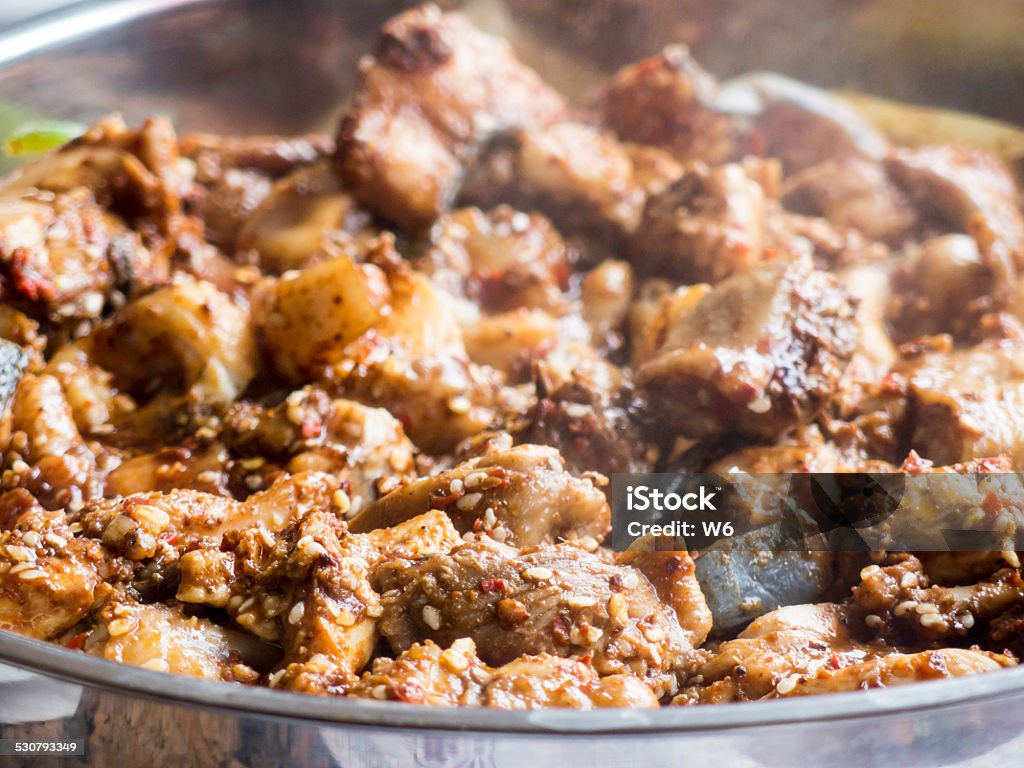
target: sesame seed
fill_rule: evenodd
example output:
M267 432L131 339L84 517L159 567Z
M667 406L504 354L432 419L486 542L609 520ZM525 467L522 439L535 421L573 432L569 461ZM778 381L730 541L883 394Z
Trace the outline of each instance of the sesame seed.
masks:
M36 557L35 552L27 547L16 545L6 545L6 553L14 560L24 562L30 562L35 561Z
M664 640L666 636L662 629L655 627L647 627L643 629L643 635L648 642L654 643L658 643Z
M268 687L273 688L279 684L285 673L285 670L282 669L275 672L269 676L268 681Z
M243 613L249 609L255 602L255 596L250 596L242 602L238 609L239 613Z
M197 480L202 483L215 483L219 481L221 476L220 473L214 470L204 470L197 475Z
M24 461L19 459L12 463L11 468L16 474L24 474L30 470L30 466Z
M470 666L469 661L464 655L452 649L449 649L441 653L440 658L441 663L452 671L457 673L465 671Z
M163 659L157 658L153 658L143 663L141 666L146 669L161 672L169 672L169 665Z
M466 397L462 395L449 398L448 407L451 412L460 415L468 413L472 405L471 401Z
M622 578L621 583L623 587L628 590L635 589L639 584L639 579L636 573L632 572L627 572Z
M126 634L135 628L135 621L131 618L119 618L112 621L107 624L107 630L111 637L117 637Z
M351 508L351 500L345 491L341 489L337 489L332 495L332 502L339 512L344 515Z
M608 599L607 608L610 616L620 622L625 623L628 618L628 612L625 598L620 593L615 593Z
M495 527L497 520L493 507L488 507L485 511L483 517L481 518L485 529L489 530Z
M882 569L877 565L871 565L861 569L860 576L861 580L867 580L882 573Z
M152 505L138 504L133 507L132 511L135 517L139 522L146 523L159 531L161 531L171 524L169 516L165 511L158 507Z
M962 626L966 629L971 629L975 624L975 620L974 615L969 612L960 617L960 622Z
M596 643L603 635L603 631L597 627L592 626L588 627L584 635L587 643L590 644Z
M932 603L922 602L915 605L915 610L919 615L934 614L938 614L939 612L938 606Z
M579 403L571 403L565 407L565 412L568 417L575 419L579 419L584 418L589 415L592 411L591 407L587 405Z
M371 604L366 607L366 615L371 618L379 618L382 614L382 607L378 604Z
M579 596L573 595L566 600L567 605L572 608L579 609L587 608L596 605L596 599L592 597Z
M257 529L259 537L266 547L271 548L275 547L275 540L272 534L265 528L261 527Z
M818 676L822 669L826 666L827 662L823 658L810 663L807 667L807 673L809 677L813 678Z
M298 602L290 609L287 619L289 624L294 625L298 624L303 618L305 611L304 603Z
M470 511L476 507L476 506L482 498L482 493L470 493L463 496L456 501L456 507L462 511Z
M440 611L436 608L429 605L425 605L422 610L422 617L425 624L431 629L436 631L436 630L440 629L442 617Z
M901 577L900 584L901 588L912 588L918 586L918 577L916 573L908 572Z
M464 482L459 478L454 478L451 482L449 486L449 494L457 494L462 492L464 488Z
M525 570L522 574L523 578L532 581L547 581L553 578L554 574L550 569L542 567L532 567Z
M481 483L487 477L487 473L479 471L475 471L467 475L464 482L465 488L470 489L478 487Z
M928 613L920 616L920 622L923 627L934 628L945 627L946 625L945 619L939 613Z
M45 541L57 550L63 550L67 544L67 540L55 533L47 533L44 537Z
M40 539L38 534L33 531L29 531L22 536L23 540L28 546L33 547L38 547L40 543Z
M260 457L253 457L240 460L239 463L243 469L250 471L258 469L265 465L266 462L264 458Z
M875 614L869 614L865 616L864 621L867 626L874 629L881 629L884 625L884 620L879 616Z
M387 688L384 684L380 684L375 686L371 689L371 695L374 699L383 700L387 700Z
M18 572L18 578L22 580L36 580L45 578L46 575L44 571L36 569L29 569Z
M776 686L776 691L781 695L786 695L792 692L796 687L800 680L799 676L791 675L782 679Z
M912 610L914 610L919 603L913 600L900 602L894 609L894 615L901 616Z
M10 567L9 574L14 575L29 569L34 568L34 562L29 562L17 562L14 566Z

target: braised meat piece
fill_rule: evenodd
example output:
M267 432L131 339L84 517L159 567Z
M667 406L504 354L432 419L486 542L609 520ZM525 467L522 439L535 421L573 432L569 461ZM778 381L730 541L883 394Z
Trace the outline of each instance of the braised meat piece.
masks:
M341 123L335 164L346 185L371 209L407 230L424 231L446 208L456 192L463 167L480 144L497 131L518 126L545 126L558 120L567 112L563 98L544 84L534 72L517 61L506 43L479 32L458 14L444 14L434 5L416 8L389 21L382 30L373 56L360 62L361 87L355 104Z
M460 532L487 531L491 536L521 547L566 539L603 538L610 528L610 511L604 495L591 479L575 477L565 470L563 460L556 450L547 446L523 445L506 450L491 451L462 463L447 471L405 485L368 506L350 521L352 531L361 532L391 526L433 509L445 510Z
M712 168L699 162L689 167L679 180L647 202L634 247L637 253L634 263L641 271L688 283L704 281L714 283L757 266L767 258L765 222L769 196L757 178L741 165L731 164ZM770 178L765 183L772 186Z
M627 675L598 676L591 666L583 662L544 654L522 657L497 668L489 667L479 660L473 640L466 638L455 641L446 651L430 641L414 645L394 659L378 658L348 695L354 697L422 703L438 706L484 706L501 709L528 710L541 708L654 707L657 701L650 689L634 677Z
M502 665L524 654L550 653L561 657L579 657L592 654L594 668L601 674L629 672L649 680L661 693L672 683L663 677L680 664L687 651L703 638L699 633L682 631L674 610L664 605L643 573L629 566L610 565L577 546L563 544L519 551L487 540L458 547L449 553L414 563L399 560L380 564L374 579L382 593L381 633L398 652L425 638L446 646L463 636L474 640L485 662ZM677 579L693 578L683 567L676 572Z
M675 324L667 328L653 356L637 368L638 383L656 417L687 436L700 437L722 432L743 432L768 440L815 417L835 390L855 344L854 307L833 276L814 269L807 257L791 259L781 258L719 284Z

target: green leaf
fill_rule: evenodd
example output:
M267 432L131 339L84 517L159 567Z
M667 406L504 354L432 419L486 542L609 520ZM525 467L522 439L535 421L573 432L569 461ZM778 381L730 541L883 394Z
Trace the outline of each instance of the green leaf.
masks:
M3 145L3 153L12 158L41 153L62 145L82 134L86 127L76 122L53 120L31 120L23 123L5 137Z

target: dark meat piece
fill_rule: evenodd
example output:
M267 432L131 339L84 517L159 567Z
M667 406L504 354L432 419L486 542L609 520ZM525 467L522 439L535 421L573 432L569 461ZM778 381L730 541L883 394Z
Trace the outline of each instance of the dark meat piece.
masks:
M473 639L486 663L503 664L525 654L549 653L565 657L592 655L594 668L601 674L631 672L663 688L668 683L661 677L676 667L698 636L682 631L674 611L662 603L647 577L632 567L611 565L573 545L550 546L519 552L494 542L470 543L418 563L397 560L380 565L374 581L383 593L381 631L396 651L403 651L419 640L431 639L445 646L464 636Z
M194 160L199 167L215 165L224 170L233 168L256 171L271 177L280 177L302 166L309 165L331 154L334 150L334 143L328 135L314 134L293 137L271 136L225 136L202 133L184 135L179 143L182 156Z
M753 128L748 137L747 149L750 153L781 160L787 176L831 159L866 158L878 161L885 156L889 145L881 133L840 97L777 74L758 72L735 79L723 85L720 100L733 106L742 114L756 115Z
M375 231L370 226L370 214L359 207L351 195L345 191L325 161L298 170L274 183L265 196L239 226L235 243L240 257L256 263L264 273L280 274L291 269L300 269L317 260L328 258L340 252L354 257L363 255Z
M997 158L980 150L961 145L894 150L887 162L888 171L896 183L903 187L924 215L932 217L944 231L970 234L977 242L984 266L989 270L991 282L989 293L997 306L1006 300L1024 263L1024 221L1017 203L1017 190L1009 170Z
M904 193L889 180L884 168L880 163L858 157L831 159L813 166L787 179L783 188L783 204L787 209L800 214L823 217L838 227L856 229L869 239L883 242L892 247L899 247L911 236L919 225L917 213Z
M422 231L445 210L456 190L462 170L478 144L497 131L516 126L544 126L561 118L566 110L564 99L544 84L534 72L517 61L506 43L481 33L457 14L442 14L437 7L428 5L407 12L389 21L382 30L374 56L360 63L362 83L355 107L345 116L339 132L336 167L357 198L370 208L408 230Z
M667 47L658 55L627 66L621 70L591 98L591 106L602 124L612 129L622 140L664 148L681 160L700 160L714 164L743 155L743 124L716 104L719 94L718 83L694 61L685 45Z
M768 201L777 182L777 168L771 165L747 166L733 164L710 168L701 162L688 167L680 179L648 201L633 244L634 264L640 271L688 283L705 281L714 283L752 268L766 260L766 236L765 223Z
M416 262L417 268L432 277L434 283L453 296L466 298L485 312L501 312L519 308L541 309L553 312L564 311L566 300L564 296L575 255L548 220L539 214L526 214L505 205L486 213L476 208L459 209L440 218L431 231L431 241L426 254Z
M995 456L1008 456L1017 467L1024 459L1024 380L1021 364L1023 352L1018 343L1010 341L987 341L974 347L949 353L940 345L938 349L925 351L900 363L893 372L892 381L907 387L909 399L905 428L910 435L910 447L926 459L942 465Z
M893 279L894 294L889 311L892 326L899 339L908 340L927 335L949 333L960 339L969 338L978 328L981 315L991 307L990 295L992 277L975 241L970 236L955 234L930 239L910 251L905 261L894 270Z
M651 163L650 150L634 159L628 146L592 127L581 123L566 122L541 130L522 130L500 136L486 150L465 181L460 196L463 203L487 207L504 202L523 210L539 209L550 215L562 231L599 239L608 237L620 239L638 228L648 187L661 188L666 184L659 179L659 173L669 174L669 180L678 176L678 165L671 161L661 165Z
M836 389L843 371L852 354L856 338L854 308L835 277L813 269L809 257L781 258L719 284L664 334L654 356L638 368L638 383L662 429L666 425L694 438L722 432L745 432L768 440L816 416Z
M353 531L360 532L391 526L432 509L446 510L461 533L482 530L522 547L563 539L602 538L610 528L610 511L604 495L590 479L575 477L565 470L563 460L555 449L544 446L522 445L511 449L490 451L437 475L416 480L392 492L369 506L349 522Z

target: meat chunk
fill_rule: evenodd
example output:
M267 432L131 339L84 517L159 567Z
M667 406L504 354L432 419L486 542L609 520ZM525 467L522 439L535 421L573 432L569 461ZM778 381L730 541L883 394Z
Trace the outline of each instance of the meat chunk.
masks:
M892 247L899 247L913 234L920 224L916 210L904 193L890 181L882 164L859 157L841 159L829 159L788 178L783 188L782 201L787 209L800 214L823 217L832 224L842 228L854 228L870 239L881 241Z
M1004 455L1010 458L1015 466L1024 460L1024 425L1020 417L1024 394L1024 382L1019 374L1022 350L1013 341L987 341L974 347L946 353L939 347L903 361L894 371L895 381L904 383L908 389L908 411L905 428L910 435L910 447L923 457L940 465L948 465L969 460Z
M496 131L517 126L545 126L561 118L567 109L562 98L544 84L534 72L517 61L506 43L477 31L458 14L443 14L434 6L422 6L392 19L383 27L374 56L360 63L362 84L356 103L341 123L335 164L348 188L371 209L410 231L423 231L444 211L455 193L464 164L471 158L476 147Z
M720 100L733 106L738 113L753 117L753 127L748 136L748 149L759 155L780 159L787 176L826 161L859 158L881 161L888 150L888 143L878 130L840 97L786 77L771 73L757 72L737 78L722 85Z
M557 545L519 551L491 542L465 544L449 552L415 563L398 560L380 564L374 578L382 593L381 633L397 652L427 638L446 646L463 636L473 639L486 663L503 664L525 654L549 653L563 657L581 657L593 653L593 667L601 674L632 673L646 679L662 694L672 682L664 677L679 664L696 636L682 631L674 611L663 604L645 576L633 567L611 565L573 545Z
M985 264L976 242L968 235L954 234L930 239L910 251L905 261L895 271L893 278L893 297L888 310L892 325L899 338L909 340L926 335L949 333L958 338L968 338L977 330L981 315L990 308L991 273Z
M127 391L150 396L159 390L189 392L200 403L229 403L242 393L256 373L256 350L247 312L208 282L183 279L125 305L94 336L91 349L93 359L115 375L116 382Z
M115 574L102 567L104 555L97 542L75 538L62 512L44 511L25 490L19 489L0 496L0 629L42 639L53 639L85 619L102 596L111 590L103 583L105 576L113 580Z
M234 245L243 258L256 262L264 273L279 274L291 269L300 269L319 259L323 259L340 252L355 256L361 254L375 233L370 224L370 217L343 188L336 176L325 162L303 168L273 183L267 193L239 225Z
M379 658L348 695L353 697L395 700L441 706L484 706L501 709L524 710L543 708L650 707L657 706L657 701L650 689L634 677L623 675L600 677L585 663L544 654L520 658L497 668L489 667L478 660L473 640L460 639L445 651L430 641L414 645L395 659Z
M627 66L621 70L591 98L591 107L603 125L609 126L622 140L664 148L683 161L700 160L714 165L744 154L743 124L718 103L720 99L718 82L695 62L684 45L667 47L658 55Z
M79 510L84 502L102 496L103 473L99 468L97 456L83 438L75 421L73 412L58 378L47 374L27 374L20 381L11 406L11 435L10 472L5 472L2 481L4 488L22 487L29 490L45 507L55 509L66 507Z
M608 237L620 239L638 228L649 185L658 185L658 178L648 178L652 170L647 166L639 168L627 146L591 126L582 123L564 122L543 130L521 130L501 136L488 147L465 181L459 199L468 205L490 206L505 202L523 210L539 209L549 214L562 230L596 239ZM663 167L663 172L678 177L678 166L673 163Z
M369 548L348 535L344 523L334 516L315 509L275 536L264 527L253 527L228 536L220 550L196 550L181 558L182 580L176 597L184 602L222 605L239 626L265 641L282 644L284 656L270 680L271 686L322 693L343 690L370 659L377 639L376 618L380 611L379 597L369 585Z
M569 275L575 254L545 217L538 214L527 214L506 206L500 206L486 213L476 208L459 209L441 217L432 229L430 245L425 255L417 261L417 268L432 277L435 284L453 296L465 298L481 311L491 313L523 308L559 313L565 309ZM477 312L471 311L464 325L471 326Z
M208 620L186 615L178 608L157 604L148 605L119 602L108 606L99 614L97 626L84 639L83 650L93 655L151 670L218 680L252 683L258 680L258 673L240 659L251 642L247 643L237 633L232 633Z
M834 391L853 352L856 335L853 305L834 277L814 269L807 257L780 259L721 283L665 334L652 358L638 367L638 382L661 423L695 438L734 430L769 439L814 418Z
M679 180L648 201L643 213L643 221L635 240L635 264L641 271L688 283L705 281L714 283L757 266L766 258L765 220L767 204L765 189L742 165L732 164L711 168L698 162L689 167Z
M241 463L276 462L292 473L315 471L332 474L340 481L350 500L349 515L354 515L377 497L381 482L389 486L412 479L414 448L406 436L401 423L383 409L367 407L353 401L331 398L321 389L308 387L292 393L276 407L268 409L251 403L237 404L225 416L226 429L223 438L228 446L242 458Z
M521 547L563 539L602 538L610 529L610 512L605 496L590 479L574 477L565 470L563 461L556 450L545 446L523 445L511 449L489 452L462 463L450 470L405 485L368 506L350 522L353 531L360 532L391 526L432 509L445 510L460 532L487 531Z
M888 173L906 192L926 217L931 216L942 231L969 234L975 239L991 280L990 295L997 306L1005 302L1024 263L1024 221L1017 203L1017 190L1009 170L996 158L982 151L964 146L944 146L894 150L887 161Z
M787 606L757 619L735 639L722 644L714 656L698 668L698 683L685 689L675 702L686 704L753 700L897 685L909 682L991 671L1013 664L1010 658L976 650L946 649L912 654L894 653L889 646L858 641L850 633L840 607L832 604Z

